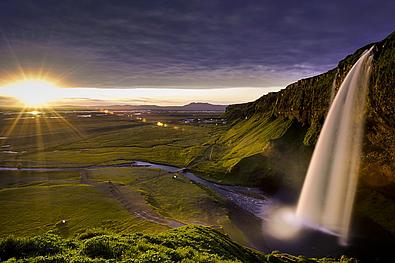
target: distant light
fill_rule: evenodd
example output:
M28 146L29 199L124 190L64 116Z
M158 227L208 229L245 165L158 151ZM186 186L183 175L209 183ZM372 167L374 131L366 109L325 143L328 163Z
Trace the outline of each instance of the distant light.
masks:
M35 116L40 114L41 112L35 110L33 111L27 112L27 113Z
M157 126L162 127L165 125L165 124L161 122L157 122Z
M115 113L111 111L110 111L106 109L104 110L100 110L104 113L107 114L111 114L111 115Z

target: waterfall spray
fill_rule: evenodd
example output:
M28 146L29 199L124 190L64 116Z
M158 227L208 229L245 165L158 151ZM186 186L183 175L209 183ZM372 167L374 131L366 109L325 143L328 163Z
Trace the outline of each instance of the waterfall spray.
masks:
M315 228L323 229L339 236L340 244L347 244L351 215L358 178L361 148L363 134L365 105L372 58L372 48L365 51L351 69L342 83L331 105L313 154L296 210L296 215L305 225Z

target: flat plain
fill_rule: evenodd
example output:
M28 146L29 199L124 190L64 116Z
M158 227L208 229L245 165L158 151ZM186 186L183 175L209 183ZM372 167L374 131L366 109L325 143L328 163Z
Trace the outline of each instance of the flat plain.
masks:
M244 238L241 232L232 224L224 200L209 190L192 182L181 174L176 175L156 169L124 165L136 160L142 160L184 167L194 159L197 154L209 146L205 143L219 135L224 128L215 121L221 119L218 114L203 113L203 117L185 113L180 115L149 113L133 115L129 113L106 113L100 112L84 113L72 111L36 113L25 113L18 116L17 112L3 111L0 121L3 128L1 136L1 166L13 168L15 170L0 170L0 236L4 237L9 235L30 236L52 231L65 237L70 237L91 228L100 228L122 233L140 232L154 233L187 224L195 224L215 227L243 243ZM26 167L45 168L41 170L28 171L21 169ZM205 118L206 122L196 120L201 118ZM189 123L192 118L196 123Z

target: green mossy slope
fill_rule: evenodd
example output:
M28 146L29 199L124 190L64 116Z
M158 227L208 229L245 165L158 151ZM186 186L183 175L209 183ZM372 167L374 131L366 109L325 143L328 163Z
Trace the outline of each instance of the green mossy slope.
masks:
M270 93L253 102L228 106L226 113L227 117L236 127L245 122L245 130L253 130L260 124L252 123L247 127L246 119L255 119L259 116L269 116L273 123L286 119L296 121L301 128L300 132L303 136L303 145L314 145L316 141L328 110L333 93L337 91L348 72L364 51L374 45L374 53L372 73L370 78L367 114L366 136L364 142L364 174L368 173L385 178L389 182L395 181L395 56L395 32L381 42L370 44L360 49L340 62L336 68L318 76L301 80L276 93ZM278 136L272 136L268 134L267 140L278 139ZM281 133L286 134L282 128ZM249 147L255 147L251 143ZM244 157L250 157L247 153Z

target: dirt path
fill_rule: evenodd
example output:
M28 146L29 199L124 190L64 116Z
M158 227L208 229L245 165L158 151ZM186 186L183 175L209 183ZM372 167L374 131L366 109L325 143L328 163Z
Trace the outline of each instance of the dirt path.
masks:
M81 183L90 185L96 188L109 197L115 200L131 214L138 217L151 222L159 224L168 226L174 228L184 225L180 222L162 217L150 208L146 203L143 194L135 192L131 190L126 186L121 185L117 185L111 182L98 182L89 179L89 172L86 170L81 170L80 173L80 181Z

